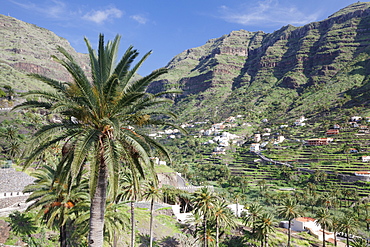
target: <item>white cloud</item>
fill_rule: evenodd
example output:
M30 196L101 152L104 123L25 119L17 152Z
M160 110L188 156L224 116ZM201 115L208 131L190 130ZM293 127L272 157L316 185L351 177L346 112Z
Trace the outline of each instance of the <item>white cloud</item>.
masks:
M23 1L25 2L20 2L11 0L11 2L25 9L41 13L47 16L47 17L56 18L60 18L65 17L67 10L66 4L63 1L55 0L48 1L41 5L36 5L35 3L29 2Z
M124 13L120 10L114 7L111 7L104 10L94 10L84 15L82 18L89 21L92 21L98 24L101 24L106 21L109 21L115 18L120 18L123 14Z
M302 25L306 24L310 22L316 21L319 15L318 13L307 15L302 12L293 5L289 6L282 6L278 0L262 0L255 3L256 4L251 4L239 6L236 8L231 8L225 5L220 7L221 18L229 22L252 26L260 26L265 25L267 26L284 25L290 24L295 25Z
M147 20L148 22L147 18L146 18L141 15L134 15L129 17L141 24L146 24Z

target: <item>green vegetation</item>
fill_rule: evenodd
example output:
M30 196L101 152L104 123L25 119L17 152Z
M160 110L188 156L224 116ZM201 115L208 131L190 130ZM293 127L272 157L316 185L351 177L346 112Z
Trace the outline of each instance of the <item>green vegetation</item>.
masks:
M169 64L169 70L161 69L146 77L137 77L135 73L148 54L130 69L130 65L138 53L130 47L116 67L111 63L117 48L119 37L104 46L102 37L97 54L88 43L92 74L91 83L83 71L86 58L68 50L54 48L55 42L46 44L32 36L42 31L56 40L60 40L46 31L21 22L16 22L20 30L30 30L31 37L5 28L1 32L5 37L1 47L4 51L4 60L0 60L1 97L6 97L1 106L18 105L15 111L1 113L0 136L1 157L0 164L4 169L10 166L10 161L29 169L36 178L35 183L26 187L25 192L32 193L28 200L33 202L26 213L13 213L7 219L13 229L7 243L14 244L20 240L32 246L74 246L133 246L138 243L148 246L172 246L185 243L206 246L309 246L321 244L321 241L306 233L291 233L291 221L299 216L316 217L321 228L343 234L348 245L361 246L370 233L369 208L370 181L355 179L354 172L370 170L369 162L362 162L362 156L370 156L369 125L365 117L369 117L370 60L368 16L346 14L369 7L369 3L358 3L341 10L326 20L301 27L286 26L270 34L240 30L209 41L203 46L187 50L175 57ZM166 184L159 188L155 174L160 173L174 185L172 175L181 172L185 185L209 186L190 193ZM179 204L181 213L193 212L191 222L179 224L171 215L172 211L168 205L156 209L155 202ZM312 146L306 144L307 139L327 137L326 131L334 127L338 123L341 127L328 145ZM52 55L63 56L66 60L56 60L73 76L74 82L59 82L58 78L67 78L62 70L49 63L42 64ZM26 84L24 90L41 89L25 93L28 97L26 103L20 103L14 88L19 88L20 83ZM26 52L31 46L43 46L43 58L39 60L37 54ZM183 123L188 134L175 132L171 136L165 132ZM249 151L253 141L261 144L263 157ZM35 68L43 74L27 77L20 71ZM168 165L154 165L151 157L168 158ZM23 48L19 42L8 42L8 38L13 36L29 40ZM239 136L224 143L220 137L228 132ZM295 125L294 120L303 115L308 118L303 126ZM156 114L171 116L168 107L180 116L176 121ZM355 124L350 122L350 116L363 116ZM278 221L286 221L288 230L278 227ZM256 133L262 134L262 141L253 140ZM157 80L149 89L152 94L145 91L152 80ZM234 203L235 215L226 207ZM284 142L276 142L280 135L285 137ZM106 73L105 64L115 73ZM30 63L22 64L20 55ZM248 211L240 214L243 205ZM359 237L350 240L350 233ZM238 116L233 120L225 120L231 116ZM184 94L175 95L179 88ZM45 82L43 87L37 80ZM140 200L149 201L141 205Z

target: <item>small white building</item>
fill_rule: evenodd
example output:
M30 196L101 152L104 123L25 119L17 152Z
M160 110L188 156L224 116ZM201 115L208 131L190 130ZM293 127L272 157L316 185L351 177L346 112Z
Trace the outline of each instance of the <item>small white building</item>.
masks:
M322 241L323 231L321 227L316 221L314 218L306 217L299 217L294 219L293 218L291 225L291 229L298 232L305 231L309 231L309 233L317 238ZM334 234L332 232L326 231L325 232L325 238L327 242L330 238L334 238ZM285 222L281 225L286 226L288 225Z
M356 122L361 120L363 118L360 116L352 116L351 119L351 121L355 121Z
M305 125L304 121L308 120L303 116L300 117L300 118L295 121L294 125L299 126L305 126Z
M291 229L298 232L305 231L309 228L317 231L321 229L321 227L316 224L316 220L312 218L308 217L300 217L293 219L291 225Z
M252 143L250 147L250 151L253 152L259 152L260 150L260 144L258 143Z
M370 156L362 156L362 162L370 162Z
M233 204L226 206L231 209L231 211L235 214L233 215L237 215L238 213L238 217L240 217L243 211L244 212L248 212L248 210L244 208L244 205L238 204Z
M173 212L178 221L179 222L184 223L188 221L192 222L191 221L195 218L194 217L192 213L180 213L180 205L171 205Z
M255 134L254 137L254 142L256 142L257 143L261 141L261 134Z
M277 141L280 143L284 141L285 139L285 137L283 136L278 136Z
M354 173L356 177L357 176L361 176L370 177L370 171L359 171Z

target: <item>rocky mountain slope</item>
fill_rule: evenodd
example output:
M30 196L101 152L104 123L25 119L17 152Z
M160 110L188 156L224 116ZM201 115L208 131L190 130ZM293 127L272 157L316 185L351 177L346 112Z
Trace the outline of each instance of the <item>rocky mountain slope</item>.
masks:
M306 114L313 114L337 107L351 107L355 105L369 105L369 99L368 92L370 85L368 81L369 70L370 18L370 3L362 3L358 2L340 10L323 21L311 23L301 27L285 26L273 33L251 32L243 30L235 31L216 39L211 39L203 46L189 49L176 56L168 63L169 73L153 84L152 91L157 91L166 88L180 88L184 93L176 98L176 109L179 114L193 119L200 117L223 117L233 114L248 114L252 116L264 117Z
M72 48L67 40L60 37L50 31L8 16L0 15L0 85L9 85L17 91L24 91L41 87L40 83L26 76L30 73L36 73L60 80L70 80L69 74L58 64L51 59L51 55L58 55L57 47L60 46L64 48L74 56L80 63L83 67L88 68L88 56L85 54L79 54Z
M234 31L217 39L212 39L202 46L189 49L177 55L168 63L169 73L151 85L150 91L155 92L170 88L181 88L183 93L173 97L176 103L173 109L184 120L209 118L216 121L231 115L248 115L251 119L295 117L304 114L308 116L345 107L368 106L370 101L369 91L370 51L370 2L363 3L359 2L340 10L322 21L310 23L302 27L286 26L272 33L242 31ZM9 84L18 92L41 87L40 83L27 77L27 73L39 73L60 80L70 80L68 74L51 59L51 55L57 54L56 46L63 46L88 70L87 54L77 54L66 40L45 29L0 14L0 85Z

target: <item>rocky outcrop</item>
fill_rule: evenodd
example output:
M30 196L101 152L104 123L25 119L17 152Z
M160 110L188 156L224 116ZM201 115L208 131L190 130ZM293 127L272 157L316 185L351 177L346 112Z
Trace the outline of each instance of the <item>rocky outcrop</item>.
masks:
M240 105L244 105L243 109L255 109L260 106L263 110L273 108L270 104L277 99L269 99L275 90L295 96L290 101L297 100L301 93L309 88L326 88L331 94L322 104L332 105L336 95L340 95L354 87L367 82L352 80L352 83L347 83L348 78L356 74L366 77L369 65L366 55L370 55L370 28L368 24L370 20L370 3L355 3L339 11L323 21L310 23L302 27L286 26L272 33L252 32L241 30L232 32L219 38L209 40L205 45L187 50L173 58L168 65L169 73L161 78L162 86L167 88L175 85L183 90L183 97L197 95L196 100L207 101L206 105L194 102L192 107L201 106L210 108L207 112L215 112L210 109L239 101ZM223 111L226 115L239 110L231 107ZM189 104L185 99L179 102ZM329 85L334 83L339 85L335 87ZM177 106L185 109L190 106ZM283 108L290 110L293 106Z
M184 179L177 173L173 172L174 173L159 173L157 174L159 182L159 186L161 187L164 185L168 185L176 187L185 187L186 185L186 183Z

